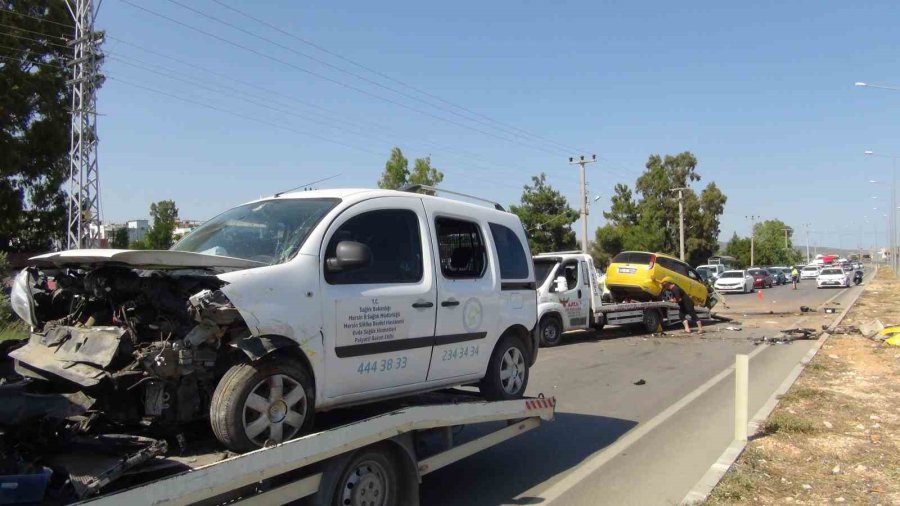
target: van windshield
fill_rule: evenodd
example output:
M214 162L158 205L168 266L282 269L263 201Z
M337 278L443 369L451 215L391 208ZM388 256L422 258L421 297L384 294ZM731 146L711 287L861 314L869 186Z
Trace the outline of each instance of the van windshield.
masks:
M225 212L206 222L188 234L170 249L174 250L247 259L269 264L282 263L295 255L315 225L338 203L340 199L273 199L239 206Z
M555 259L534 259L535 278L538 286L543 286L544 283L550 275L553 269L558 263Z

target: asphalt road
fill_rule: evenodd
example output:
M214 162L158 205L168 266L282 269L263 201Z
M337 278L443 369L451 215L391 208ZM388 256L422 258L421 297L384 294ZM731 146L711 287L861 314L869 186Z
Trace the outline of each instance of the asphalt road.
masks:
M835 297L829 306L839 308L860 288L817 290L814 282L806 281L795 292L789 284L764 290L761 300L757 294L727 296L727 306L715 309L739 321L709 325L703 336L681 334L679 325L668 330L666 336L643 336L640 330L608 328L601 333L585 332L572 333L556 348L542 349L529 382L528 395L554 395L558 400L556 421L424 477L420 498L425 505L579 504L654 505L678 504L733 439L733 376L726 371L733 364L735 354L750 353L751 388L750 413L752 417L812 346L813 341L799 341L789 345L753 345L752 338L775 334L780 329L800 326L817 328L837 316L822 312L798 313L802 304L815 309ZM490 427L466 428L460 437L473 438ZM724 330L726 326L741 327L741 331Z

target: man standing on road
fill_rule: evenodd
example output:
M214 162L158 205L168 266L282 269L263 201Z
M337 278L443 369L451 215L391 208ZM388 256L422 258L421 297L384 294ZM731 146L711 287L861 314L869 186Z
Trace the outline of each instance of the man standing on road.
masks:
M678 304L679 308L679 315L683 322L686 335L691 333L688 317L696 323L699 335L703 333L703 329L702 324L695 311L693 302L690 297L686 295L682 289L676 285L671 277L667 277L662 280L662 285L669 293L670 301Z
M796 267L795 265L791 270L791 275L793 286L793 290L797 290L797 285L799 278L799 272Z

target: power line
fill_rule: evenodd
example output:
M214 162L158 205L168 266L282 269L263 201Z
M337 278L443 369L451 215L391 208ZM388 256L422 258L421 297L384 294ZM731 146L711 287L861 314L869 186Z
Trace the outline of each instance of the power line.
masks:
M38 39L28 37L23 35L19 35L7 32L0 32L0 35L7 36L32 42L40 44L43 44L64 49L68 50L72 48L66 44L60 44Z
M322 119L309 117L283 108L275 107L268 103L258 101L247 98L246 93L240 89L216 83L219 88L232 91L235 93L228 93L215 88L204 83L182 77L176 71L160 66L152 65L166 70L167 72L158 71L148 67L146 63L136 59L135 60L145 64L140 65L110 54L110 58L126 65L205 89L218 93L224 96L234 98L278 113L296 117L306 120L322 123L331 128L367 138L379 138L387 143L393 143L396 139L392 139L365 131L365 129L354 123L329 116L318 114ZM453 148L426 142L441 150L453 152ZM354 131L338 126L333 123L346 124L358 130ZM491 170L496 170L495 168L477 164L470 163L470 165L479 166L484 169ZM521 171L514 171L510 169L504 169L510 172L519 175ZM389 130L376 128L376 131Z
M74 24L68 24L47 19L36 16L31 15L9 9L0 9L0 12L16 15L23 17L29 18L35 20L46 23L65 27L72 30L74 29Z
M511 125L507 125L490 117L449 101L441 97L381 72L328 49L318 44L298 36L264 20L260 19L245 11L238 9L219 0L210 0L222 7L238 14L266 27L352 65L389 81L400 85L437 101L466 112L471 115L483 118L494 124L493 128L501 128L521 136L526 136L545 141L567 151L585 151L571 147ZM492 125L455 113L461 117L490 126ZM433 106L433 104L424 101L422 102ZM173 3L179 3L172 0L167 0Z
M137 88L171 98L177 100L238 117L248 120L286 130L303 135L311 137L327 142L339 145L381 157L383 154L353 145L321 136L317 134L287 127L285 125L267 121L259 118L243 114L230 110L160 90L118 78L110 76L109 79Z
M120 0L121 2L140 10L196 32L267 59L340 86L377 99L432 118L508 142L514 143L532 149L555 155L556 153L540 146L530 145L511 139L447 118L429 112L403 103L323 75L287 61L196 27L142 6L128 0Z

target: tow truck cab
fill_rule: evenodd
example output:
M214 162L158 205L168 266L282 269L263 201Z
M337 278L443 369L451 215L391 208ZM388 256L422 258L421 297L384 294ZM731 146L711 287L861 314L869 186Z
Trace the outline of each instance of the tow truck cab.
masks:
M559 343L562 333L572 330L592 328L595 322L595 309L601 305L602 290L599 278L591 256L577 251L542 253L533 257L537 287L539 332L542 346L553 346Z

